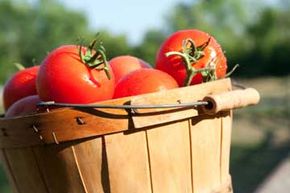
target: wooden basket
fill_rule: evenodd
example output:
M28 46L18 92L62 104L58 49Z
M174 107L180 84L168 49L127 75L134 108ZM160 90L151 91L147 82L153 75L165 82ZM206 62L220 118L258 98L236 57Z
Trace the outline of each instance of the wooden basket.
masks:
M1 157L14 192L19 193L155 193L232 193L229 165L232 117L231 108L244 106L250 104L249 100L235 94L239 100L232 104L226 102L220 112L212 111L212 108L219 109L223 99L229 100L234 98L232 94L229 99L225 97L216 98L211 103L211 108L198 109L194 108L154 109L144 109L132 112L124 109L87 109L63 108L44 113L34 115L0 120L1 133L0 137ZM231 91L231 83L229 78L213 82L156 93L105 101L100 104L120 105L125 104L155 104L184 103L203 100L205 96L223 93ZM204 113L208 110L215 113Z

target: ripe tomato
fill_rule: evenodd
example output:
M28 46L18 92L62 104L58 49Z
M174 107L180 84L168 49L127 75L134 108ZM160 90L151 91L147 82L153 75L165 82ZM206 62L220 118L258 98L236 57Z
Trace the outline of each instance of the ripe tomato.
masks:
M18 100L22 98L30 95L34 95L37 93L36 90L36 78L39 68L39 66L34 66L19 71L12 76L5 84L3 90L3 99L4 109L6 110L14 103Z
M177 88L179 86L178 85L174 78L172 77L168 74L162 71L155 69L145 68L141 68L141 69L133 71L121 79L117 84L115 90L114 98L118 98L122 97L138 95L148 93L156 92L169 89Z
M40 67L36 84L38 93L42 101L51 101L69 103L90 103L103 100L110 99L113 97L115 82L114 77L109 66L107 63L103 50L94 51L92 47L82 47L75 45L64 45L54 50L45 58ZM111 73L111 77L107 76Z
M178 31L169 36L163 43L160 47L159 51L156 58L156 68L160 70L164 71L168 73L174 77L180 86L187 86L191 84L197 84L202 82L216 79L225 77L227 68L227 62L221 47L213 37L207 33L194 29L187 30Z
M34 113L36 113L38 108L37 109L37 104L41 102L39 96L37 95L30 95L32 96L27 96L23 98L22 98L11 105L5 114L5 117L11 117L24 115L28 115Z
M143 60L133 56L127 55L121 55L123 56L119 56L112 58L109 62L109 63L115 76L115 79L116 83L123 77L129 73L135 70L142 68L151 68L151 66Z

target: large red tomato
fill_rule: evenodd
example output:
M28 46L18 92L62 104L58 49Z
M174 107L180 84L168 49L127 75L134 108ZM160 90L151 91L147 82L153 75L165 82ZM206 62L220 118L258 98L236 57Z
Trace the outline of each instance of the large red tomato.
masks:
M155 92L176 88L178 87L178 85L174 78L172 77L168 74L162 71L155 69L145 68L141 68L141 69L133 71L121 79L117 84L115 90L114 98L118 98L122 97L138 95L142 94Z
M227 68L227 62L221 47L217 42L214 37L205 32L194 29L184 30L178 31L169 36L163 43L160 48L156 58L156 68L160 70L164 71L168 73L174 77L180 86L186 86L192 84L197 84L202 82L216 79L225 77Z
M115 83L114 76L111 72L109 65L105 65L107 62L102 50L95 51L91 48L82 47L75 45L64 45L54 50L45 58L40 67L37 79L37 90L41 100L44 101L51 101L69 103L90 103L103 100L110 99L113 97ZM111 73L111 77L107 76Z
M6 110L14 103L18 100L22 98L30 95L34 95L37 93L36 90L36 77L38 72L39 66L34 66L19 71L12 76L5 84L3 90L3 99L4 109Z
M142 68L151 68L151 66L143 60L133 56L127 55L121 55L123 56L119 56L112 58L109 62L109 63L115 76L115 79L116 83L123 77L129 73L135 70Z
M41 102L38 96L39 95L32 95L30 96L24 97L12 104L5 114L5 117L10 117L28 115L34 113L36 113L38 108L37 109L37 104Z

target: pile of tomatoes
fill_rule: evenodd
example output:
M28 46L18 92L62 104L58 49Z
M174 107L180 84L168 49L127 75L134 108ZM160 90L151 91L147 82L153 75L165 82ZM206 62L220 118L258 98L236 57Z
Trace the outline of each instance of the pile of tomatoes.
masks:
M3 94L3 101L6 117L18 116L33 113L37 111L37 104L42 101L51 101L63 103L83 104L94 103L115 98L131 96L154 92L192 85L225 77L227 68L226 58L221 47L217 42L214 37L205 32L193 29L178 31L172 34L162 43L156 56L156 62L154 67L143 60L133 56L127 55L117 56L109 60L106 57L105 49L99 41L93 41L89 46L73 45L63 45L51 51L43 60L40 65L32 67L19 71L10 78L5 84Z

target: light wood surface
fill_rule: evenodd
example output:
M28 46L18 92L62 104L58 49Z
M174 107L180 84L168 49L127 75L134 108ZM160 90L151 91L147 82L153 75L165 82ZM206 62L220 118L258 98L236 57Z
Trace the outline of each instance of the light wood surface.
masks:
M226 183L226 181L228 181L230 170L229 172L230 160L230 154L232 127L232 120L233 112L231 111L227 111L221 119L221 162L221 183Z
M1 156L15 193L145 193L210 193L217 189L221 193L226 191L229 186L229 164L230 142L232 115L230 110L212 115L203 115L201 109L176 109L169 111L162 109L143 109L134 114L123 109L77 109L63 108L46 113L41 113L31 116L6 119L0 119L0 138ZM148 94L140 96L104 101L103 104L164 104L180 102L191 102L201 100L206 96L231 91L231 83L229 79L225 79L200 85L175 89L164 92Z
M78 171L80 175L83 186L88 193L102 193L109 192L109 182L108 175L107 162L104 155L106 154L104 147L103 139L100 137L94 139L85 141L81 143L72 146L73 153L77 166Z
M184 121L176 123L167 125L152 129L146 131L148 139L148 147L150 160L153 192L160 193L175 193L179 192L188 193L192 192L191 176L191 162L190 147L189 128L188 121Z
M215 114L221 111L226 111L234 109L241 108L249 106L258 104L260 100L260 96L258 91L256 89L252 88L246 88L248 89L243 89L226 92L217 94L211 95L206 96L203 100L211 103L211 107L209 108L208 109L206 105L204 108L204 113L209 114Z
M193 193L207 193L221 184L220 176L220 172L221 134L221 119L214 117L210 117L204 118L198 117L193 119L191 123L191 140L192 162L193 184L194 189Z
M130 192L139 193L151 193L152 191L151 187L150 172L150 164L148 161L148 157L146 137L145 131L141 131L129 134L121 133L106 135L105 138L108 166L110 186L111 193L126 193Z

